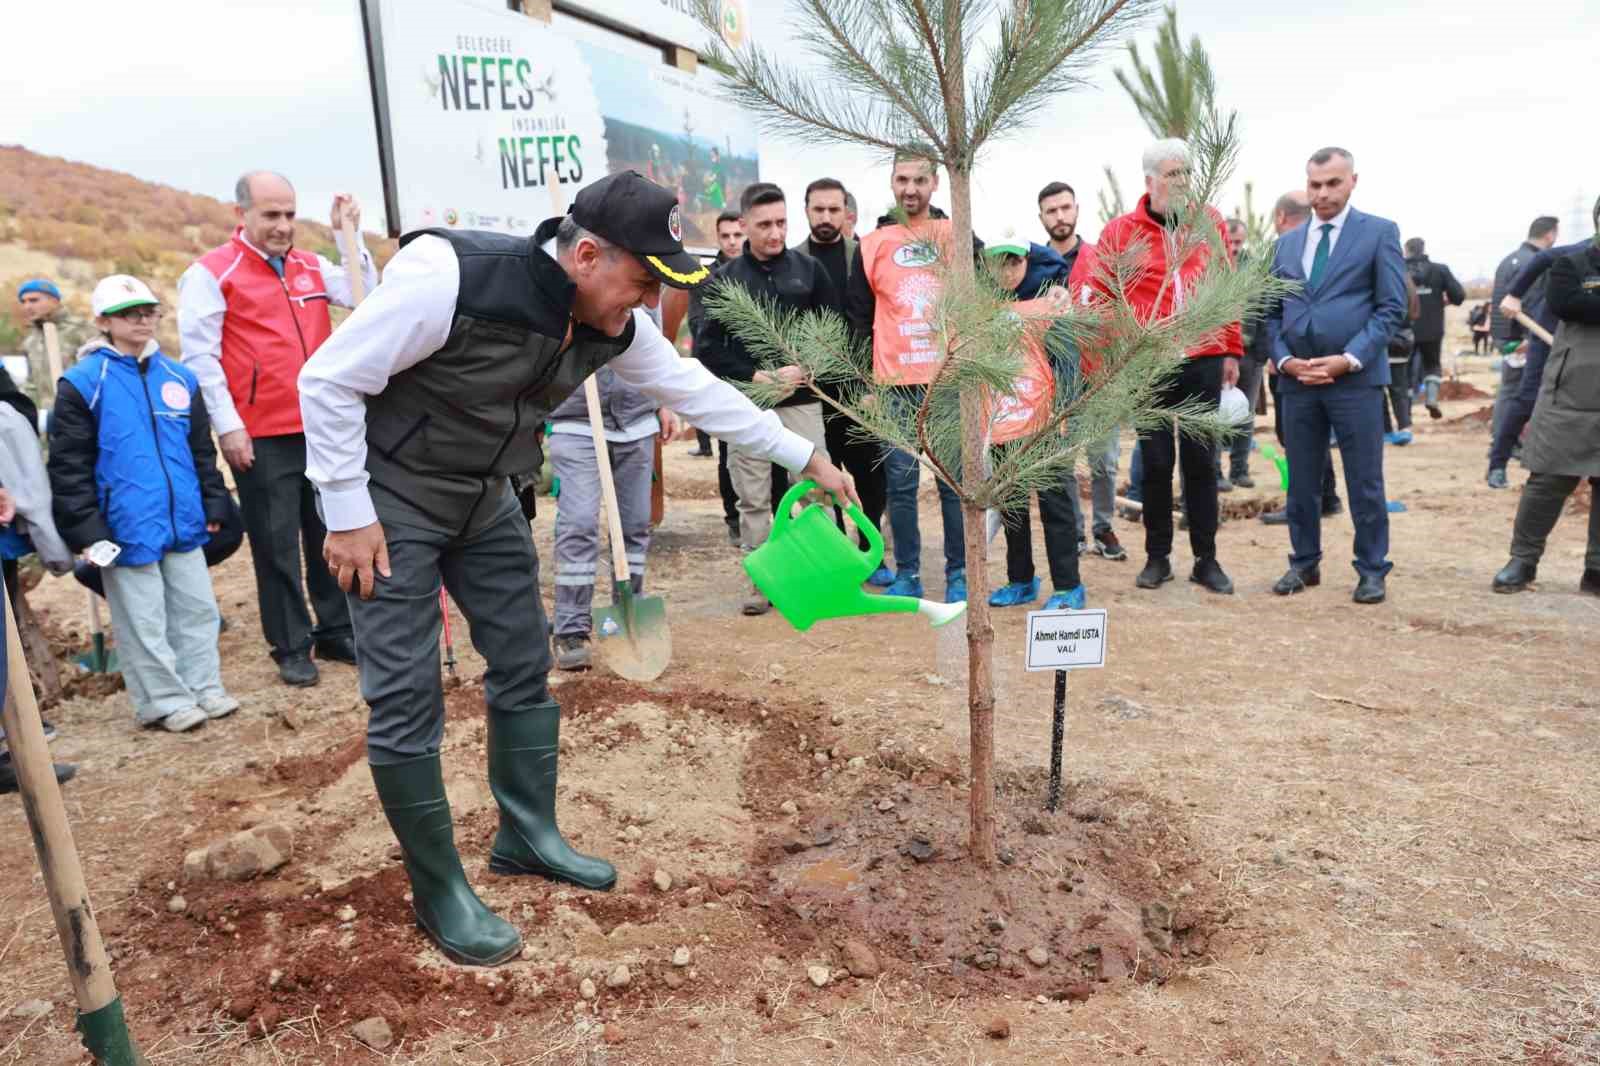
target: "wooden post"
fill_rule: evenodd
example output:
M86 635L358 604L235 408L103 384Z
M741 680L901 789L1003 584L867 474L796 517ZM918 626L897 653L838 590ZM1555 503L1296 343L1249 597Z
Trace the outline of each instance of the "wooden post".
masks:
M67 963L68 974L79 1008L79 1026L86 1046L102 1066L135 1066L143 1061L128 1034L110 966L90 903L84 877L32 690L27 663L8 596L6 600L6 668L3 710L0 714L44 882Z

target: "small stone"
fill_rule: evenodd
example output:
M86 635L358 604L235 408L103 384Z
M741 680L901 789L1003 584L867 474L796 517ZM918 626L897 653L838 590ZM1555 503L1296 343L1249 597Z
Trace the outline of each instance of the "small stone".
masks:
M1000 1040L1007 1040L1011 1035L1011 1024L1008 1018L1002 1015L997 1015L988 1022L985 1032L991 1039Z
M175 914L183 914L187 909L187 903L183 896L179 895L174 895L167 901L167 908L170 913Z
M876 808L878 811L886 813L894 810L896 805L893 800L886 797L877 802Z
M819 965L812 965L807 967L807 976L810 982L817 988L822 988L828 985L831 979L831 973L828 967Z
M1076 1002L1086 1002L1093 993L1092 986L1087 983L1076 982L1068 985L1060 991L1054 994L1053 998L1059 1001Z
M1041 946L1036 946L1031 948L1025 953L1028 960L1033 966L1042 968L1048 965L1050 960L1049 952Z
M792 800L787 800L780 804L779 811L786 816L796 816L799 812L798 805Z
M829 757L827 753L819 750L813 754L813 761L819 765L827 765L829 761Z
M283 975L281 970L274 969L270 971L268 982L269 988L276 988L281 982Z
M658 868L653 877L653 882L657 890L664 892L670 891L673 885L673 878L667 871Z
M623 832L625 839L631 842L636 842L642 838L643 832L639 826L635 825L630 825L625 828Z
M1005 918L998 914L991 914L986 917L985 922L988 929L991 933L999 933L1004 931L1007 927L1007 922Z
M393 1045L392 1031L386 1020L380 1016L374 1016L357 1023L351 1027L352 1035L362 1043L376 1051L385 1051Z
M659 815L659 806L654 802L646 802L638 816L638 821L642 824L649 824L657 819Z
M523 947L520 958L524 961L532 961L536 956L536 951L533 945L529 944Z
M357 916L357 912L352 906L346 905L337 911L335 916L339 922L350 922L355 920Z
M606 978L606 986L611 989L626 988L631 984L631 973L627 965L619 964Z
M189 851L184 858L182 878L185 882L201 879L206 876L207 862L207 850L203 848Z
M834 712L830 719L832 725L837 726L843 725L846 717L840 712Z
M602 1039L605 1044L615 1046L627 1040L625 1032L620 1024L613 1022L605 1025L602 1031Z
M53 1009L53 1003L47 1000L39 999L30 999L18 1003L10 1012L11 1017L24 1020L32 1020L49 1014Z
M786 838L782 843L782 849L787 853L792 855L805 851L811 847L811 841L797 835Z
M681 968L689 965L692 960L692 954L690 949L686 946L680 946L674 950L671 960L671 964L675 967Z
M593 980L589 978L585 978L580 982L579 989L580 996L583 1000L592 1001L597 995L597 989Z
M872 949L863 942L856 940L846 940L842 946L844 960L849 974L858 978L869 979L878 977L881 972L881 964Z
M906 854L919 863L925 863L931 861L937 853L930 840L921 836L914 836L906 847Z
M865 758L861 756L854 756L849 759L847 763L848 770L857 771L865 768Z

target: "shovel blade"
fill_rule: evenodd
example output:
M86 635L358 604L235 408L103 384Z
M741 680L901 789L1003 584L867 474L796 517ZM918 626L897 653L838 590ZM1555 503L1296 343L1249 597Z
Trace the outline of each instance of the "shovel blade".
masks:
M620 677L637 682L657 679L669 665L671 654L671 638L663 598L655 596L637 596L624 586L620 600L608 606L595 608L593 614L593 631L596 651L602 664Z

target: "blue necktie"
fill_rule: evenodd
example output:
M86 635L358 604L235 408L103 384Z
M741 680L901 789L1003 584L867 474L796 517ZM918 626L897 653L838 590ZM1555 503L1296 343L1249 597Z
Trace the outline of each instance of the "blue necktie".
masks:
M1308 280L1309 286L1316 287L1325 273L1331 250L1331 232L1334 227L1332 223L1324 223L1319 226L1321 236L1315 251Z
M269 264L281 279L284 276L285 268L284 256L269 256L267 260ZM1323 254L1319 249L1319 255ZM1325 254L1321 258L1326 259ZM1323 240L1326 242L1326 235Z

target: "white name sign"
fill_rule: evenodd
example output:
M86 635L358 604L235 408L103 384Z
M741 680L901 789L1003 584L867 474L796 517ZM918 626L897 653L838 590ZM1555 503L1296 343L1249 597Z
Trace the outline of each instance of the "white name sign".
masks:
M1105 663L1106 633L1106 612L1103 608L1078 611L1035 611L1028 614L1026 658L1026 668L1029 672L1103 667Z

